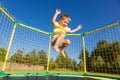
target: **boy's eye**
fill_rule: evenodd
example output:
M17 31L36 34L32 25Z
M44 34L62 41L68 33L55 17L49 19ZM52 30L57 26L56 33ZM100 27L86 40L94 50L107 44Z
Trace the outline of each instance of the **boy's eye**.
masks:
M68 24L68 22L64 22L67 24Z

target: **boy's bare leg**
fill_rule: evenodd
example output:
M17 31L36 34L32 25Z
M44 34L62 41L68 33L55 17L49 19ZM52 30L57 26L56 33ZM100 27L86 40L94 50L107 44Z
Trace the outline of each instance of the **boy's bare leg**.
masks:
M61 50L60 49L60 53L64 56L62 57L66 57L65 52L64 52L66 47L64 45Z
M63 34L61 34L57 37L55 45L53 47L54 50L58 52L60 52L60 49L58 47L60 43L64 38L66 36Z
M70 44L70 41L68 40L64 40L63 42L62 49L60 51L64 57L66 57L65 52L64 52L66 47Z

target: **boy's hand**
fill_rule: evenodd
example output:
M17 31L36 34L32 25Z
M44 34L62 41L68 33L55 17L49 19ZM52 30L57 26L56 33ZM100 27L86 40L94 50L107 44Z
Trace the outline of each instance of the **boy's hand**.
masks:
M81 23L80 26L79 24L77 28L79 29L83 28L82 27Z
M56 13L59 14L61 13L61 10L60 9L56 9Z

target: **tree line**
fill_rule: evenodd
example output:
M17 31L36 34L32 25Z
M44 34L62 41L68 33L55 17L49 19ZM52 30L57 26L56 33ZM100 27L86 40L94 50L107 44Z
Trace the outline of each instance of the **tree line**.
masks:
M90 52L85 48L86 65L86 68L88 72L94 72L105 73L120 74L120 43L119 41L115 41L111 43L109 43L105 40L100 40L97 44L95 48ZM30 52L26 53L25 54L23 50L17 50L10 58L9 56L8 62L14 63L25 64L30 66L33 65L37 65L44 66L45 71L46 70L48 57L47 56L47 52L46 54L45 50L41 50L37 52L36 49L34 49ZM65 53L67 57L65 58L61 55L59 54L55 59L51 58L49 64L49 70L54 70L61 69L65 70L80 71L84 71L84 64L83 49L81 49L80 52L79 57L78 55L79 61L79 62L74 59L70 58L69 55L68 56L66 51ZM0 48L0 62L4 62L5 57L7 50L4 48Z
M115 41L111 43L109 43L105 40L100 40L97 44L95 48L94 48L90 54L89 53L87 49L85 49L86 55L86 68L88 72L92 72L107 73L116 74L120 74L120 43L119 41ZM79 56L79 59L81 59L80 64L79 62L80 68L83 62L83 50Z

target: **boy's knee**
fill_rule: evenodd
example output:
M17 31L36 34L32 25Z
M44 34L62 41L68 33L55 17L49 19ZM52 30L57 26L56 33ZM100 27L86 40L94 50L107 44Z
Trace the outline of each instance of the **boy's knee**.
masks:
M70 40L67 39L66 41L68 45L70 44Z

